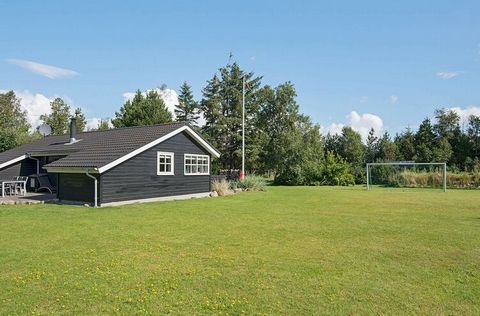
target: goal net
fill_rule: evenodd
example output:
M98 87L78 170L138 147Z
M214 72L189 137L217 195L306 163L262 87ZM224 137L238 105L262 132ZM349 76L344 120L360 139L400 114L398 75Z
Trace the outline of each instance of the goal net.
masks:
M418 163L411 161L403 161L399 162L387 162L367 163L366 167L367 185L368 191L373 186L401 187L422 188L441 188L446 192L447 184L447 176L446 163L441 162L425 163Z

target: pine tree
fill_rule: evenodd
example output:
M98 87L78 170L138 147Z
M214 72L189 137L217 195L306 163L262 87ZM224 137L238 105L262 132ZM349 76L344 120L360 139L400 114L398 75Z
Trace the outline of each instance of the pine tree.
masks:
M418 162L433 162L433 148L436 137L432 127L430 119L427 118L422 121L416 134L415 135L415 160Z
M375 129L371 128L368 135L367 139L366 148L365 159L367 163L375 162L377 160L379 148L378 147L378 139L375 135Z
M75 112L73 117L77 120L75 121L76 125L77 132L81 132L85 130L86 124L86 120L85 116L82 112L81 108L77 108L76 107Z
M395 142L397 146L398 150L399 159L402 160L406 161L410 161L414 160L415 154L415 136L411 129L407 128L408 129L404 132L400 134L395 137Z
M379 159L383 161L393 161L397 160L398 153L398 149L396 145L391 139L388 133L389 132L385 132L383 136L379 139L378 144L378 149Z
M251 171L257 169L258 163L259 142L256 132L256 123L258 114L259 104L257 97L261 77L254 77L254 73L247 73L241 70L237 63L235 63L219 69L219 76L215 75L207 84L203 91L203 98L201 104L202 110L207 123L202 129L204 134L213 145L222 152L219 162L221 168L234 169L239 169L241 165L242 129L242 77L245 76L248 86L246 90L246 99L245 103L246 115L245 133L246 145L246 161L247 169Z
M200 117L200 110L198 102L194 101L193 94L190 87L187 82L184 82L180 88L180 93L178 97L179 104L175 105L175 109L176 121L185 122L193 126L197 126L198 122L197 121Z
M127 100L120 109L120 111L115 113L116 118L112 119L112 123L116 128L120 127L141 126L158 124L167 123L172 121L172 113L167 108L163 100L155 90L148 91L145 97L139 89L136 93L132 100Z

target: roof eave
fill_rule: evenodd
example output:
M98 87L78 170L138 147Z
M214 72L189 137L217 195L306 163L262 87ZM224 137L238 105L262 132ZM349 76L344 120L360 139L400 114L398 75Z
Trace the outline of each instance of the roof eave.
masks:
M52 173L86 173L86 172L94 174L98 174L99 172L97 167L78 167L74 166L70 167L64 167L48 166L49 165L43 167L49 172Z
M18 157L5 162L1 164L0 165L0 169L2 169L16 163L25 159L28 158L28 155L25 154Z

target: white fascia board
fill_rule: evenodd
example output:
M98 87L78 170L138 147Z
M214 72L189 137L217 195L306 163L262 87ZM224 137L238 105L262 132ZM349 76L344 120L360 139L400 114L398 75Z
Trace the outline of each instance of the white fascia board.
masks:
M15 158L4 163L0 164L0 169L2 169L13 164L18 162L27 158L27 155L22 155L22 156Z
M207 150L211 154L216 158L220 157L220 153L218 152L206 142L193 130L187 126L183 126L145 145L127 154L111 162L100 168L98 168L98 172L101 174L120 164L137 155L174 136L184 131L188 133L191 136Z
M185 126L186 128L186 132L191 136L198 142L211 154L216 158L219 158L221 154L212 147L197 133L194 130L187 126Z

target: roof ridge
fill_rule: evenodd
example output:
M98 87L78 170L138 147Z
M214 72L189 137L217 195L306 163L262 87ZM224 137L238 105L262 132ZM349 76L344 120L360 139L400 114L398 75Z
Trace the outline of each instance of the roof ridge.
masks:
M142 128L153 127L165 126L172 125L185 125L189 126L190 125L186 122L183 121L179 122L171 122L158 124L146 125L133 126L125 127L113 128L105 130L92 130L79 132L76 134L83 134L101 132L107 132L119 130L130 129ZM49 135L44 138L46 138L50 137L69 136L69 132L65 134L57 135Z

